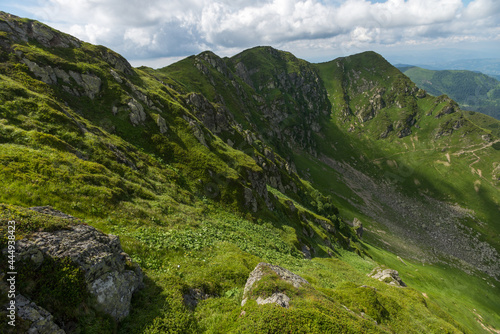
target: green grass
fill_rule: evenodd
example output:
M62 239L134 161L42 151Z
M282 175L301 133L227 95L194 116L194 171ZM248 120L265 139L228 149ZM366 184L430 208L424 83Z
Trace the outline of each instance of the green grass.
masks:
M459 319L462 324L474 332L480 332L484 330L478 321L477 313L484 318L484 323L492 326L496 329L500 328L499 305L495 297L498 293L499 288L497 282L486 276L477 273L473 274L468 274L459 269L440 264L424 264L407 259L401 260L394 255L380 248L369 246L368 252L375 261L383 263L390 267L398 270L401 276L406 283L426 294L428 299L438 304L455 319Z

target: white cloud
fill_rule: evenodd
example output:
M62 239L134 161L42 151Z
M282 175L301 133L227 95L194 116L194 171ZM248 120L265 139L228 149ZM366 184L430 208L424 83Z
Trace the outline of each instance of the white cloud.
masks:
M497 0L476 0L472 2L467 7L464 12L463 18L468 21L475 20L479 20L493 16L498 16L500 12L500 2ZM498 24L498 18L497 21Z
M287 48L291 51L300 53L306 52L299 48L307 46L311 53L336 49L345 50L372 46L429 43L436 40L453 42L463 40L473 41L498 38L500 22L500 0L474 0L466 6L459 0L388 0L383 3L364 0L267 0L248 1L240 0L66 0L47 0L39 2L39 6L31 8L34 17L89 42L106 45L132 59L140 59L183 56L209 48L221 54L257 45L270 45Z

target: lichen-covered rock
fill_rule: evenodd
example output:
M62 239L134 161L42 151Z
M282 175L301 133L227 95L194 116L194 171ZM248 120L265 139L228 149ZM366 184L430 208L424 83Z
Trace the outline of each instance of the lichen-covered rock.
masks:
M63 81L64 82L69 84L70 82L70 78L69 74L65 72L65 71L57 67L53 69L55 74L57 77L58 78L62 79Z
M91 74L82 74L83 87L85 90L85 94L91 98L92 99L100 92L101 84L101 80L98 76Z
M156 122L159 128L160 133L164 134L165 133L168 131L168 127L165 120L162 116L158 115Z
M110 70L110 73L113 77L118 83L123 83L123 81L118 74L118 72L117 74L114 70Z
M250 297L250 293L255 284L259 282L263 277L272 273L276 274L280 279L291 284L295 288L299 288L305 285L309 285L309 282L300 276L282 267L262 262L260 262L250 274L245 286L241 305L244 306ZM255 301L259 304L275 303L280 306L285 307L289 307L290 297L283 292L276 292L266 298L258 297Z
M197 117L212 133L217 134L223 131L227 131L231 128L230 125L230 121L233 121L231 113L223 108L217 108L212 105L203 95L195 93L191 93L188 97L186 101L193 109Z
M311 252L311 248L308 246L304 244L303 246L302 244L301 250L305 259L311 260L312 258Z
M376 268L368 275L373 278L377 279L390 285L401 287L406 287L407 285L403 282L399 276L399 275L398 271L391 269Z
M43 260L47 257L63 259L68 257L83 271L89 292L96 297L101 309L118 321L128 316L132 294L143 285L142 281L143 277L141 269L131 261L127 254L122 251L118 237L113 235L107 235L90 226L84 225L76 225L67 229L51 232L41 232L35 233L29 237L18 241L17 248L20 260L33 260L37 266L43 265Z
M112 66L117 70L118 70L129 76L134 74L133 68L132 67L128 61L120 55L113 51L109 49L105 49L101 54L104 60Z
M23 58L23 62L27 65L31 72L38 78L45 83L53 85L58 83L58 78L69 85L71 77L83 90L83 94L84 94L92 99L100 92L102 82L100 78L93 74L82 74L70 70L68 74L62 69L56 67L46 66L41 66L34 62L26 58ZM72 90L65 86L62 88L66 87L67 91L72 94L77 96L81 95L76 90Z
M27 333L38 334L65 334L65 331L56 324L54 322L53 316L46 310L28 299L19 293L16 297L16 302L17 316L22 319L29 322L30 326Z
M291 299L286 294L282 293L275 293L270 296L270 297L266 298L258 297L256 300L257 304L261 305L264 304L269 304L273 303L277 304L277 305L285 308L289 308L289 304Z
M33 62L28 59L24 58L23 61L28 67L33 74L42 81L48 84L52 84L57 83L57 79L56 74L53 69L49 66L43 67L39 66L37 63Z
M16 41L28 42L32 38L45 47L78 47L81 45L81 41L74 37L57 31L39 22L31 20L23 20L16 16L0 11L0 31L3 31L9 34L9 37Z
M74 79L76 83L84 89L85 94L92 99L100 92L101 83L101 79L95 75L91 74L82 74L73 71L69 71L69 75Z
M133 125L138 125L146 120L146 114L144 111L144 109L140 103L136 100L132 98L128 103L128 106L130 110L130 121L131 121Z

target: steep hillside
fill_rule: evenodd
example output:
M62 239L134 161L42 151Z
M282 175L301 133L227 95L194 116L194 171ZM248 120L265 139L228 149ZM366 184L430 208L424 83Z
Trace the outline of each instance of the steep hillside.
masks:
M497 123L461 111L453 100L428 96L376 53L367 53L316 65L269 47L258 47L224 59L208 51L159 70L133 67L121 56L104 47L88 44L37 22L0 12L0 197L0 249L8 245L8 221L16 221L16 239L42 244L41 237L84 223L120 237L123 250L131 256L125 266L141 266L145 287L133 296L130 314L122 320L106 316L97 302L84 291L81 272L70 259L53 259L41 265L36 255L17 260L16 268L22 276L16 290L53 315L54 323L68 333L164 333L235 332L353 333L486 332L500 325L497 281L499 277L498 236L498 136L484 129ZM0 289L7 287L7 252L2 252ZM19 312L16 330L24 331L34 324ZM33 211L33 206L50 206L55 209ZM15 331L5 323L1 323L1 332ZM1 305L10 302L2 292ZM60 212L56 218L43 212ZM67 221L68 214L79 219Z
M500 82L492 77L480 73L469 71L460 71L456 70L452 71L436 71L428 70L417 67L406 67L401 69L405 75L406 75L421 88L435 96L439 96L445 94L457 102L465 110L477 111L500 120Z
M495 126L497 121L481 118L479 114L461 111L454 101L446 97L431 97L378 55L367 53L313 66L272 48L261 47L246 51L225 61L230 70L219 59L212 61L212 68L226 68L217 81L208 79L213 91L222 92L239 80L245 81L245 94L233 95L234 102L224 104L236 115L241 115L262 138L267 143L296 163L299 175L311 181L315 187L332 198L345 217L354 218L362 213L378 233L368 237L397 253L425 263L429 262L460 268L470 273L476 270L498 277L498 182L497 150L498 136L484 127ZM326 118L322 108L310 107L305 113L293 112L294 118L288 118L292 98L287 94L283 79L307 76L311 67L316 67L327 91L312 88L316 101L330 100L332 106L331 117ZM190 80L184 73L192 68L183 61L160 71L189 85ZM261 94L272 91L278 86L281 95L273 95L275 112L253 106ZM265 125L251 119L249 115L258 114L261 109L274 128L273 136L265 136L269 131ZM296 136L305 137L300 127L304 124L315 124L307 134L308 144L297 142ZM240 108L232 108L231 103L245 106L243 116ZM199 70L209 79L213 72ZM294 129L293 136L285 132L288 127ZM275 137L282 138L281 143L272 143ZM287 151L282 143L292 143ZM316 81L307 83L314 87ZM301 105L307 109L307 102Z

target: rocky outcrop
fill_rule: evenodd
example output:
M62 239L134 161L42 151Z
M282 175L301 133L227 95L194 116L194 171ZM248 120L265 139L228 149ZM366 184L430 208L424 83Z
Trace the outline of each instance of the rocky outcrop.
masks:
M448 104L443 107L442 110L434 117L438 118L442 117L442 116L450 114L455 112L460 109L459 108L458 104L450 99L448 99Z
M133 68L132 67L128 61L120 55L113 51L109 49L105 49L101 54L104 60L117 70L120 71L129 76L134 74Z
M259 172L248 169L247 172L247 179L251 185L251 190L249 191L245 190L245 199L246 203L252 203L252 209L255 213L257 210L257 203L253 195L253 191L259 195L259 197L263 199L268 209L272 210L274 207L272 202L269 197L269 194L267 190L267 186L266 179L262 172Z
M130 111L129 115L131 123L135 126L136 126L142 123L146 120L146 114L143 107L138 101L133 98L128 102L128 106Z
M57 82L57 77L55 72L52 67L48 66L44 67L39 66L37 63L33 62L28 59L24 58L23 61L28 67L33 74L38 78L45 83L50 84L58 83Z
M165 134L168 130L168 127L165 120L162 116L158 115L156 119L156 122L159 128L159 130L161 134Z
M58 326L54 321L53 315L46 310L28 299L19 293L16 297L16 302L17 316L25 321L29 322L30 326L26 333L41 334L65 334L65 331Z
M69 75L73 78L78 85L83 88L84 94L92 99L94 99L96 95L100 92L101 86L101 79L97 76L93 74L83 74L73 71L69 71Z
M38 232L25 239L19 240L17 245L18 257L20 261L32 261L36 267L43 266L45 258L70 258L74 264L78 266L84 274L88 290L97 299L98 307L118 321L126 317L129 313L132 294L143 285L142 281L143 277L141 269L132 263L131 259L121 248L120 242L117 236L104 234L87 225L75 225L67 229L51 232Z
M390 285L400 287L406 287L406 284L400 279L398 271L391 269L376 268L368 275L374 278L380 280L378 281L384 282Z
M354 217L353 223L353 227L355 231L357 236L361 239L363 235L363 225L361 221L359 219L355 218Z
M192 107L195 114L199 119L212 133L217 134L223 131L228 131L230 128L230 121L232 121L232 115L228 112L222 108L215 108L202 94L193 93L188 96L186 103Z
M26 64L32 73L44 83L52 85L57 84L59 79L64 83L69 84L71 83L70 79L71 77L74 81L81 89L76 88L71 88L65 85L61 86L69 93L76 96L85 95L92 99L94 99L101 90L102 83L100 78L93 74L83 74L72 71L67 72L59 68L48 65L46 66L41 66L35 62L23 57L22 62Z
M69 35L58 32L47 26L39 22L28 20L21 20L19 17L0 11L0 30L9 34L9 37L18 42L28 42L30 39L35 40L46 48L55 47L61 47L65 48L70 47L78 47L81 45L81 41L76 38Z
M279 279L289 283L295 288L299 288L306 285L309 285L309 282L300 276L282 267L262 262L260 262L250 274L245 286L241 305L244 306L249 298L255 298L251 296L251 292L261 279L267 275L277 275ZM275 292L268 296L259 296L255 299L258 305L262 304L275 303L280 306L289 308L290 296L286 295L286 291L282 292Z
M252 82L250 74L243 62L238 62L235 66L236 75L237 75L248 85L253 88L254 88L253 82Z
M302 244L301 250L305 259L310 260L312 259L312 250L309 246L304 244L303 246Z

